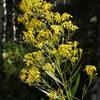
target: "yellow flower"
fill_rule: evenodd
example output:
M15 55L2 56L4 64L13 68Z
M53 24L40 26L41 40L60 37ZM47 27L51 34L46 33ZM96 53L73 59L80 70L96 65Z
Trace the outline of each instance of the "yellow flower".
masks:
M33 66L30 70L29 68L28 76L26 77L28 77L25 82L26 83L27 83L31 86L33 84L35 83L33 82L40 82L41 77L40 74L39 69L37 67Z
M56 22L60 23L61 21L60 13L56 12L58 13L55 13L54 18Z
M48 22L48 23L52 23L53 25L53 20L54 22L53 17L53 12L47 11L46 10L45 17Z
M70 50L72 50L72 46L67 44L61 44L58 49L58 51L62 56L67 58L67 59L71 58L71 54Z
M31 2L32 4L31 0L22 0L20 3L19 7L22 12L26 12L32 9L32 5Z
M28 53L24 56L24 60L25 60L27 66L33 65L32 64L36 61L37 61L41 60L42 54L40 50L39 51L31 52L33 53Z
M48 4L45 0L42 6L42 8L44 11L51 10L53 5L49 3Z
M79 47L79 52L81 56L83 51L81 48L80 49Z
M56 55L57 53L57 52L56 48L53 48L51 52L51 55Z
M55 67L54 63L50 64L51 63L46 63L44 67L43 68L43 69L48 71L49 72L54 74L55 72Z
M91 77L95 74L96 70L96 67L91 65L86 65L84 71L86 71L87 74Z
M34 44L36 42L32 31L27 31L29 32L24 32L24 36L27 42Z
M28 25L29 17L26 13L24 14L23 15L23 16L18 17L17 21L20 23L22 23L26 25L26 22Z
M26 53L28 54L24 55L24 61L25 61L27 66L30 66L32 63L33 58L32 57L32 53Z
M39 43L37 43L36 47L40 49L42 49L43 45L43 43L41 42Z
M41 30L38 34L37 38L36 39L37 41L42 42L46 40L50 41L48 40L51 39L52 35L53 34L49 31L51 30L45 30L47 31Z
M75 49L71 51L71 53L74 57L75 56L78 54L78 48L73 48Z
M73 64L79 59L76 57L72 57L71 60L72 64Z
M32 58L35 60L39 61L41 58L42 54L40 50L36 52L32 52Z
M26 70L24 69L22 69L19 76L22 81L24 81L26 78Z
M19 5L20 10L25 13L26 12L33 10L33 7L36 8L41 7L43 0L22 0ZM37 9L35 9L35 10L36 10Z
M79 28L75 25L72 25L74 24L70 21L66 21L64 22L63 22L61 26L64 28L65 28L69 31L68 32L72 31L73 32L77 29Z
M51 91L51 92L47 94L49 98L49 100L56 100L57 96L57 95L56 91Z
M60 88L58 88L57 92L59 96L60 100L66 100L64 94L63 95L63 90Z
M63 32L63 28L59 25L51 25L51 29L53 30L52 40L51 41L55 44L57 42L59 42L60 37Z
M18 22L22 23L23 24L25 28L24 35L25 41L31 44L32 47L36 47L35 48L36 51L28 53L24 55L24 60L26 65L28 69L27 70L23 69L21 72L20 77L24 82L29 84L30 86L35 85L33 86L37 85L33 83L39 83L38 84L37 88L40 85L39 82L44 78L42 72L39 68L43 65L43 70L46 71L50 72L51 74L55 74L55 69L56 71L55 65L56 64L47 62L49 57L50 59L54 61L54 60L58 55L59 53L62 58L67 58L65 59L69 60L74 63L77 59L78 50L77 47L78 43L76 42L69 42L66 44L61 44L62 36L65 43L66 41L67 35L68 35L72 34L78 27L74 25L73 24L70 19L72 17L70 14L66 13L61 14L57 12L53 12L52 7L53 9L53 5L50 3L46 2L46 0L21 0L21 2L19 5L19 7L22 12L19 18L18 17ZM58 93L55 91L51 91L48 95L50 98L50 100L58 99ZM65 100L65 96L63 95L63 91L61 88L59 91L59 95L61 99L61 100ZM66 29L67 34L66 36L65 31ZM80 55L81 53L81 48L80 50ZM45 53L46 51L47 55ZM42 83L44 84L43 86L46 84ZM47 57L48 54L48 59ZM63 35L64 33L64 36ZM62 62L62 59L61 60ZM30 68L31 67L33 68Z
M39 20L35 18L32 18L30 22L29 23L28 28L27 26L28 30L35 31L39 30L42 26L42 22Z
M63 21L68 20L70 20L68 19L73 17L71 15L67 13L63 13L61 17L62 22Z
M32 86L33 82L32 77L31 78L28 74L28 77L25 82L26 83L30 84L28 85L31 86Z
M74 41L73 44L74 48L76 48L79 43L76 41Z
M75 63L79 58L79 54L81 56L82 54L82 49L78 48L80 49L77 48L78 42L76 41L72 42L70 40L67 44L63 44L59 45L58 51L61 56L70 60L72 64L76 64ZM79 53L79 52L80 52L81 53Z
M51 25L52 30L53 28L54 33L61 34L59 33L63 31L63 30L61 26L59 25Z

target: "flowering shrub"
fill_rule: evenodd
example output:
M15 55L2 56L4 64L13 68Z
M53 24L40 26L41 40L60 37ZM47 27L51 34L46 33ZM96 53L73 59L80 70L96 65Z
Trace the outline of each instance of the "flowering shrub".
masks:
M76 90L77 91L80 79L80 67L82 66L76 66L79 64L82 54L82 49L78 47L78 42L76 41L70 41L71 38L75 32L78 28L77 26L73 24L71 20L72 16L70 14L66 13L61 14L58 12L53 12L53 5L50 3L46 2L46 0L22 0L19 5L19 7L22 13L18 18L18 22L23 24L25 28L23 32L23 36L25 40L24 42L29 45L30 49L30 45L35 48L33 50L28 52L24 55L24 59L25 65L23 69L21 71L19 76L22 81L28 84L37 88L41 91L45 93L50 99L51 100L56 100L56 99L60 100L64 100L69 99L67 100L79 99L75 97ZM93 72L96 71L95 66L92 71L90 67L83 69L91 76L92 76L90 81L91 81L93 76ZM86 92L83 91L89 88L84 87L83 90L82 100L86 93Z

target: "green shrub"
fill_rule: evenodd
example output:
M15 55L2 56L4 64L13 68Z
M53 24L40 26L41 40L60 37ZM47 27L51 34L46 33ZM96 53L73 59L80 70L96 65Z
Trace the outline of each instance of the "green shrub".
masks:
M11 75L15 75L16 76L20 70L21 68L24 64L23 64L24 50L22 45L20 43L19 45L13 42L8 41L7 43L6 41L5 47L4 60L4 64L5 68L4 71L5 69L6 78L10 78Z

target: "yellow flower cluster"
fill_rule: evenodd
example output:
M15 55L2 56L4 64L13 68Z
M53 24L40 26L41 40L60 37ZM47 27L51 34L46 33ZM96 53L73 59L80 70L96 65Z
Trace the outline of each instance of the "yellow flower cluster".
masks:
M22 69L20 73L20 76L19 76L22 81L24 81L25 80L27 75L26 76L27 72L25 69Z
M54 45L59 42L61 35L62 34L66 35L66 36L68 35L63 33L65 33L65 27L68 31L73 32L77 29L78 29L76 25L72 25L74 24L70 21L71 20L69 19L73 17L71 15L67 13L63 13L62 15L58 12L52 12L53 6L53 5L47 2L45 1L47 0L22 0L20 3L19 7L20 9L24 14L20 15L22 16L18 18L18 22L23 23L26 29L27 30L23 32L24 34L24 36L26 40L26 42L32 43L34 46L39 47L39 45L44 44L46 40L46 43L50 43Z
M86 72L90 77L94 77L92 76L94 75L96 71L96 67L91 65L86 65L84 71L86 71Z
M34 44L35 44L36 40L35 41L34 36L32 32L33 31L27 31L29 32L24 32L24 36L27 42Z
M52 35L53 34L49 31L51 30L45 30L47 31L41 30L38 34L36 39L37 41L42 43L44 41L48 40L49 41L51 39Z
M18 19L19 24L20 23L25 24L25 26L28 25L29 19L29 18L28 14L24 13L26 14L23 14L23 16L19 16Z
M33 10L34 11L36 9L32 9L36 7L41 7L43 0L22 0L19 5L20 10L25 13Z
M26 80L25 83L27 83L31 86L34 82L40 82L41 76L40 78L40 73L37 67L34 66L30 69L29 70L28 75Z
M27 28L27 30L35 31L39 31L40 28L40 31L43 27L44 26L40 20L33 18L35 19L31 19L31 20L26 28ZM33 31L33 36L35 34Z
M53 28L54 34L60 34L63 30L61 26L59 25L51 25L52 30Z
M28 53L24 56L24 60L25 60L27 66L29 66L33 64L35 62L41 60L42 55L41 51L35 51L37 52Z
M44 67L43 68L43 69L48 71L49 72L53 74L55 74L55 67L54 63L50 64L51 63L46 63Z
M46 95L49 97L49 100L56 100L57 96L57 95L56 91L52 91Z
M66 21L64 22L63 22L62 26L63 28L68 30L68 32L73 32L77 29L79 28L75 25L73 25L71 21Z
M57 91L49 91L51 92L47 93L48 98L49 96L49 100L59 100L57 99L62 100L66 100L65 95L64 97L63 90L60 88L59 87Z
M57 93L59 94L59 98L62 100L66 100L65 95L64 97L63 90L60 88L58 88Z
M56 42L58 42L60 37L63 32L64 34L64 32L63 28L59 25L51 25L51 29L53 30L52 40L51 41L55 43Z
M54 15L54 20L59 24L60 23L62 18L61 17L61 16L57 11Z
M71 61L73 64L78 60L79 50L77 47L78 43L79 42L75 41L73 42L69 42L66 44L62 44L59 46L58 51L60 54L61 55L66 58L70 60L71 60ZM80 50L81 52L81 47Z
M48 3L44 0L42 8L44 11L44 12L48 12L46 11L51 10L53 5L49 3Z
M68 19L73 17L71 15L67 13L63 13L61 17L61 20L63 21L70 20Z
M19 76L21 80L25 82L26 84L27 82L30 86L35 82L40 82L41 78L39 70L37 67L33 66L33 67L27 70L26 69L22 69Z
M22 0L20 3L19 7L23 14L18 18L18 22L24 24L25 28L24 35L24 37L27 43L31 44L31 46L35 47L34 51L33 51L30 53L25 54L24 59L27 69L22 69L20 73L20 76L21 80L30 85L34 85L35 82L44 82L46 81L44 77L42 75L44 75L44 73L42 73L42 70L47 71L52 74L55 75L56 69L56 64L55 57L58 53L61 57L61 59L68 60L70 60L73 65L78 59L80 53L81 54L82 54L82 50L77 48L78 42L74 41L75 42L70 42L66 43L66 38L68 38L68 34L70 35L71 36L74 31L78 29L78 27L71 22L70 18L72 18L72 16L70 14L66 13L61 14L58 12L53 12L53 5L47 2L45 1L47 0ZM61 99L61 100L65 100L65 97L62 89L58 89L58 91L52 91L48 93L48 95L50 98L50 100L55 100L58 98L58 94ZM64 40L63 44L61 44L62 38L63 36ZM54 76L54 79L56 79L56 76ZM66 33L67 31L69 33L67 34ZM43 83L42 84L45 86L45 84ZM58 57L57 55L56 59ZM40 86L39 88L41 88ZM40 75L41 74L41 77Z
M56 48L53 48L50 53L51 56L55 56L57 53L57 52Z

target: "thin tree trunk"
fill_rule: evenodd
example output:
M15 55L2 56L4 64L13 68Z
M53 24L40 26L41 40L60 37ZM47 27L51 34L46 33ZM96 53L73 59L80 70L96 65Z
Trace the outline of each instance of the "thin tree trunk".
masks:
M3 15L4 17L3 12L3 8L2 4L3 4L2 0L0 0L0 73L2 69L3 71L2 67L3 69L2 65L3 67L3 59L2 55L3 49L2 39L3 35Z
M7 13L6 4L6 0L3 0L3 6L4 16L3 29L4 30L3 34L2 43L5 43L6 39L6 33L7 21Z
M16 4L15 0L13 0L13 4L12 13L12 22L13 34L13 40L16 41L16 25L15 21L16 15L15 17L16 13L15 4Z
M0 74L3 73L4 73L4 59L5 49L4 45L6 40L6 31L7 19L7 15L6 4L6 0L0 0L0 54L1 52L0 57L1 55L0 60Z

